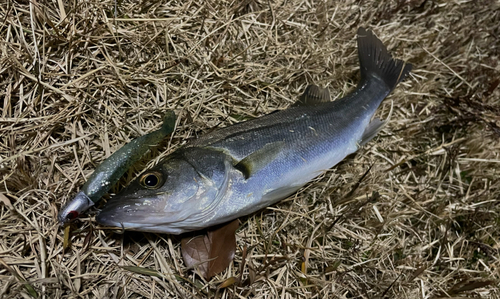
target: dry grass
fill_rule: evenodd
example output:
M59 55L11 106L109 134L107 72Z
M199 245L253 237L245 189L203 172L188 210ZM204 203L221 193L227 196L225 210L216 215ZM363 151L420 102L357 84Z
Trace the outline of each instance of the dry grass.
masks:
M500 11L498 1L382 1L235 1L98 1L3 1L0 7L0 181L0 298L25 298L35 294L43 298L205 298L416 298L463 297L500 298L500 178L500 86ZM177 236L101 231L89 217L73 226L72 247L64 253L62 231L56 224L57 210L73 196L98 163L126 142L159 126L165 109L174 109L179 116L177 132L159 148L167 154L188 140L211 129L288 107L309 82L327 86L337 99L356 86L358 66L354 36L359 25L373 29L396 56L414 63L414 72L381 107L380 114L386 117L393 101L395 107L390 126L361 151L281 203L243 219L237 238L239 247L232 267L207 283L184 268ZM241 274L241 284L215 290L221 281ZM158 271L139 274L124 266L136 266ZM157 150L136 169L160 154Z

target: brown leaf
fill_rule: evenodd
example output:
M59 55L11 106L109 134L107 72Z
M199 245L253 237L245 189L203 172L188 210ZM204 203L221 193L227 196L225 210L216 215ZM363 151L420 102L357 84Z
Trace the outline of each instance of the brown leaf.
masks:
M201 276L206 277L208 272L208 265L210 245L209 242L210 242L206 232L199 235L182 238L181 243L181 250L184 261L187 267L192 268L197 268Z
M210 260L209 267L207 277L211 278L212 277L226 269L234 258L234 256L236 249L236 241L235 232L239 226L239 221L237 219L229 223L212 231L208 231L208 236L210 240L211 245L210 256L211 262Z
M181 252L186 266L190 267L194 267L198 269L200 275L208 279L225 270L233 259L235 254L236 246L235 232L239 225L239 221L235 220L227 224L210 229L197 234L186 237L181 240Z

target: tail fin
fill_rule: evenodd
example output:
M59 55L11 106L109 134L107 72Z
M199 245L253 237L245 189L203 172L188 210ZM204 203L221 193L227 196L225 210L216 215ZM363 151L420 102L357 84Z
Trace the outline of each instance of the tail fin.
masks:
M372 77L382 80L388 87L391 90L408 75L413 65L404 63L404 61L392 58L383 44L372 32L361 27L358 30L357 36L359 61L360 61L361 80L361 84Z

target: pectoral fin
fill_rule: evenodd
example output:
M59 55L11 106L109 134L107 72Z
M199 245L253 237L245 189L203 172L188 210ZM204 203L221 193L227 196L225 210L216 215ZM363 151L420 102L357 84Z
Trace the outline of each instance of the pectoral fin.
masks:
M368 125L365 130L359 142L360 147L364 145L376 136L383 128L387 123L386 121L382 121L382 120L378 118L374 118Z
M240 171L241 171L245 178L247 179L260 170L266 166L276 158L283 149L285 145L285 141L279 141L277 142L269 143L265 145L261 148L257 150L237 163L234 167Z
M315 85L310 85L308 86L307 86L304 92L299 98L299 100L292 105L292 107L303 106L309 106L323 103L330 102L330 97L329 90L325 88L324 89L319 87Z

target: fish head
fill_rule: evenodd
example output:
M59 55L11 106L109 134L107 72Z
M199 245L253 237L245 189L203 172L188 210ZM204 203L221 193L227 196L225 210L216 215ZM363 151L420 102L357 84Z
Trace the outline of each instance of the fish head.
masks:
M224 157L215 152L214 155L197 155L190 151L183 151L182 154L171 155L166 161L142 174L120 193L109 200L99 214L96 219L100 224L134 230L175 234L191 231L203 228L203 223L207 221L212 215L211 211L215 208L223 195L227 186L227 177L224 172L229 163Z

